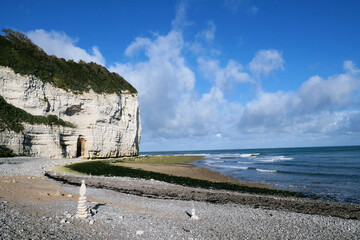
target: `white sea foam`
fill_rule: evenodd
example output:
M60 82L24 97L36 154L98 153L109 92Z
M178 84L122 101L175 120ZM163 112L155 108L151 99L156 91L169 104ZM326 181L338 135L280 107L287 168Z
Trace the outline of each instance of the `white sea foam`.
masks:
M237 153L238 157L244 158L248 158L255 157L260 155L260 153L246 153L244 154L238 154Z
M275 173L278 171L276 170L270 170L260 169L256 168L256 171L263 172L271 173Z
M240 169L245 170L249 168L247 167L234 166L230 165L216 165L208 164L204 163L207 165L213 167L220 168L235 169Z
M199 153L201 154L189 154L175 155L176 156L202 156L206 157L207 156L211 156L211 154Z
M239 161L236 163L245 164L253 164L253 162L243 162Z
M206 163L205 164L209 163L207 164L216 163L221 163L225 161L217 160L208 160L204 162Z
M267 156L269 157L257 158L256 157L256 161L265 162L271 162L282 161L293 160L293 158L286 157L282 156Z
M216 158L229 158L227 159L236 158L248 158L255 157L261 154L259 153L246 153L238 154L240 153L236 153L232 154L211 154L211 158L215 159Z

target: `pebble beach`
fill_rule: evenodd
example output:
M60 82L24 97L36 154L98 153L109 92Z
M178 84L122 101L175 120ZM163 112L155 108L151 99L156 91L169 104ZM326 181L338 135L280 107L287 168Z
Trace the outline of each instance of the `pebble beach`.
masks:
M360 222L357 218L349 219L342 217L326 216L326 214L307 214L290 210L279 210L259 204L242 204L236 201L220 203L213 203L201 199L189 198L185 199L147 196L140 194L132 194L127 191L119 191L98 187L87 186L87 205L90 217L83 219L75 218L79 193L79 186L66 183L45 176L45 172L50 171L54 166L67 164L81 160L73 159L16 158L1 158L0 166L0 239L360 239ZM156 181L117 177L109 179L108 183L117 182L127 186L133 185L135 190L151 185L164 189L180 189L180 186ZM359 205L349 205L348 211L356 211L355 217L359 211ZM193 208L199 220L190 218ZM92 178L98 181L107 182L106 178ZM202 191L195 189L185 189L190 192ZM86 176L74 176L74 178L86 179ZM253 198L256 200L264 197Z

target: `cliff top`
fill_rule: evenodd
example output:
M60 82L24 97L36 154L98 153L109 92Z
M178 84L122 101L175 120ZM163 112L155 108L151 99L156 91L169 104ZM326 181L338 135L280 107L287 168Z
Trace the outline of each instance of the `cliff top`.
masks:
M129 83L116 73L111 73L104 67L95 63L86 63L81 60L78 64L72 60L65 61L65 59L47 55L44 51L23 34L19 32L7 29L3 29L4 35L0 35L0 66L4 66L12 68L15 72L24 75L34 75L43 81L50 83L56 87L77 93L87 92L91 89L97 93L116 93L120 94L127 91L131 93L137 93L137 90Z

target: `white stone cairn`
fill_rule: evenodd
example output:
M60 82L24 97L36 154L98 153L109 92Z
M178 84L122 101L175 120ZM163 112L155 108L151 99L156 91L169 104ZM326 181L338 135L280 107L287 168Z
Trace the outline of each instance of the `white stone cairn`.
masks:
M79 193L80 195L78 203L76 218L87 218L88 214L87 212L87 208L85 204L86 202L86 198L85 193L86 195L86 189L85 180L82 180L82 182Z
M195 213L195 209L193 208L191 212L191 219L198 220L199 220L199 218Z

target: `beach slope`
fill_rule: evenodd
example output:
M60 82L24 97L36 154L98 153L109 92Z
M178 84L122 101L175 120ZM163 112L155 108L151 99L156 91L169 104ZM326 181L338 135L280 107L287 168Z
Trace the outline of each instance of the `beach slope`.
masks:
M74 218L76 211L79 186L66 184L44 177L45 171L51 172L54 166L77 161L72 159L53 160L37 158L0 159L0 205L1 211L0 218L1 224L0 239L37 238L80 239L84 238L93 239L135 239L140 237L146 239L290 239L359 239L360 220L347 219L316 214L306 214L287 209L272 209L258 203L262 198L265 202L271 199L284 201L276 196L265 196L250 194L232 193L225 191L205 190L180 186L153 180L136 179L125 177L93 177L77 175L69 175L73 180L72 184L79 184L76 180L85 179L88 186L86 194L88 198L87 208L91 209L92 216L85 220L79 220ZM155 188L154 191L172 191L177 188L185 192L184 196L193 196L188 199L183 199L179 197L161 197L141 193L141 189ZM211 194L226 195L233 195L245 201L220 201L216 204L206 200ZM192 220L189 216L193 208L200 220ZM359 213L359 206L347 204L355 212ZM286 198L297 203L308 200L299 200L295 198ZM246 196L253 198L253 203L245 202ZM195 199L197 194L202 194L204 199ZM108 185L111 187L96 186L96 184ZM125 193L132 187L134 192ZM66 177L58 173L52 173L59 176ZM125 188L124 192L118 189ZM334 206L325 204L330 208Z

